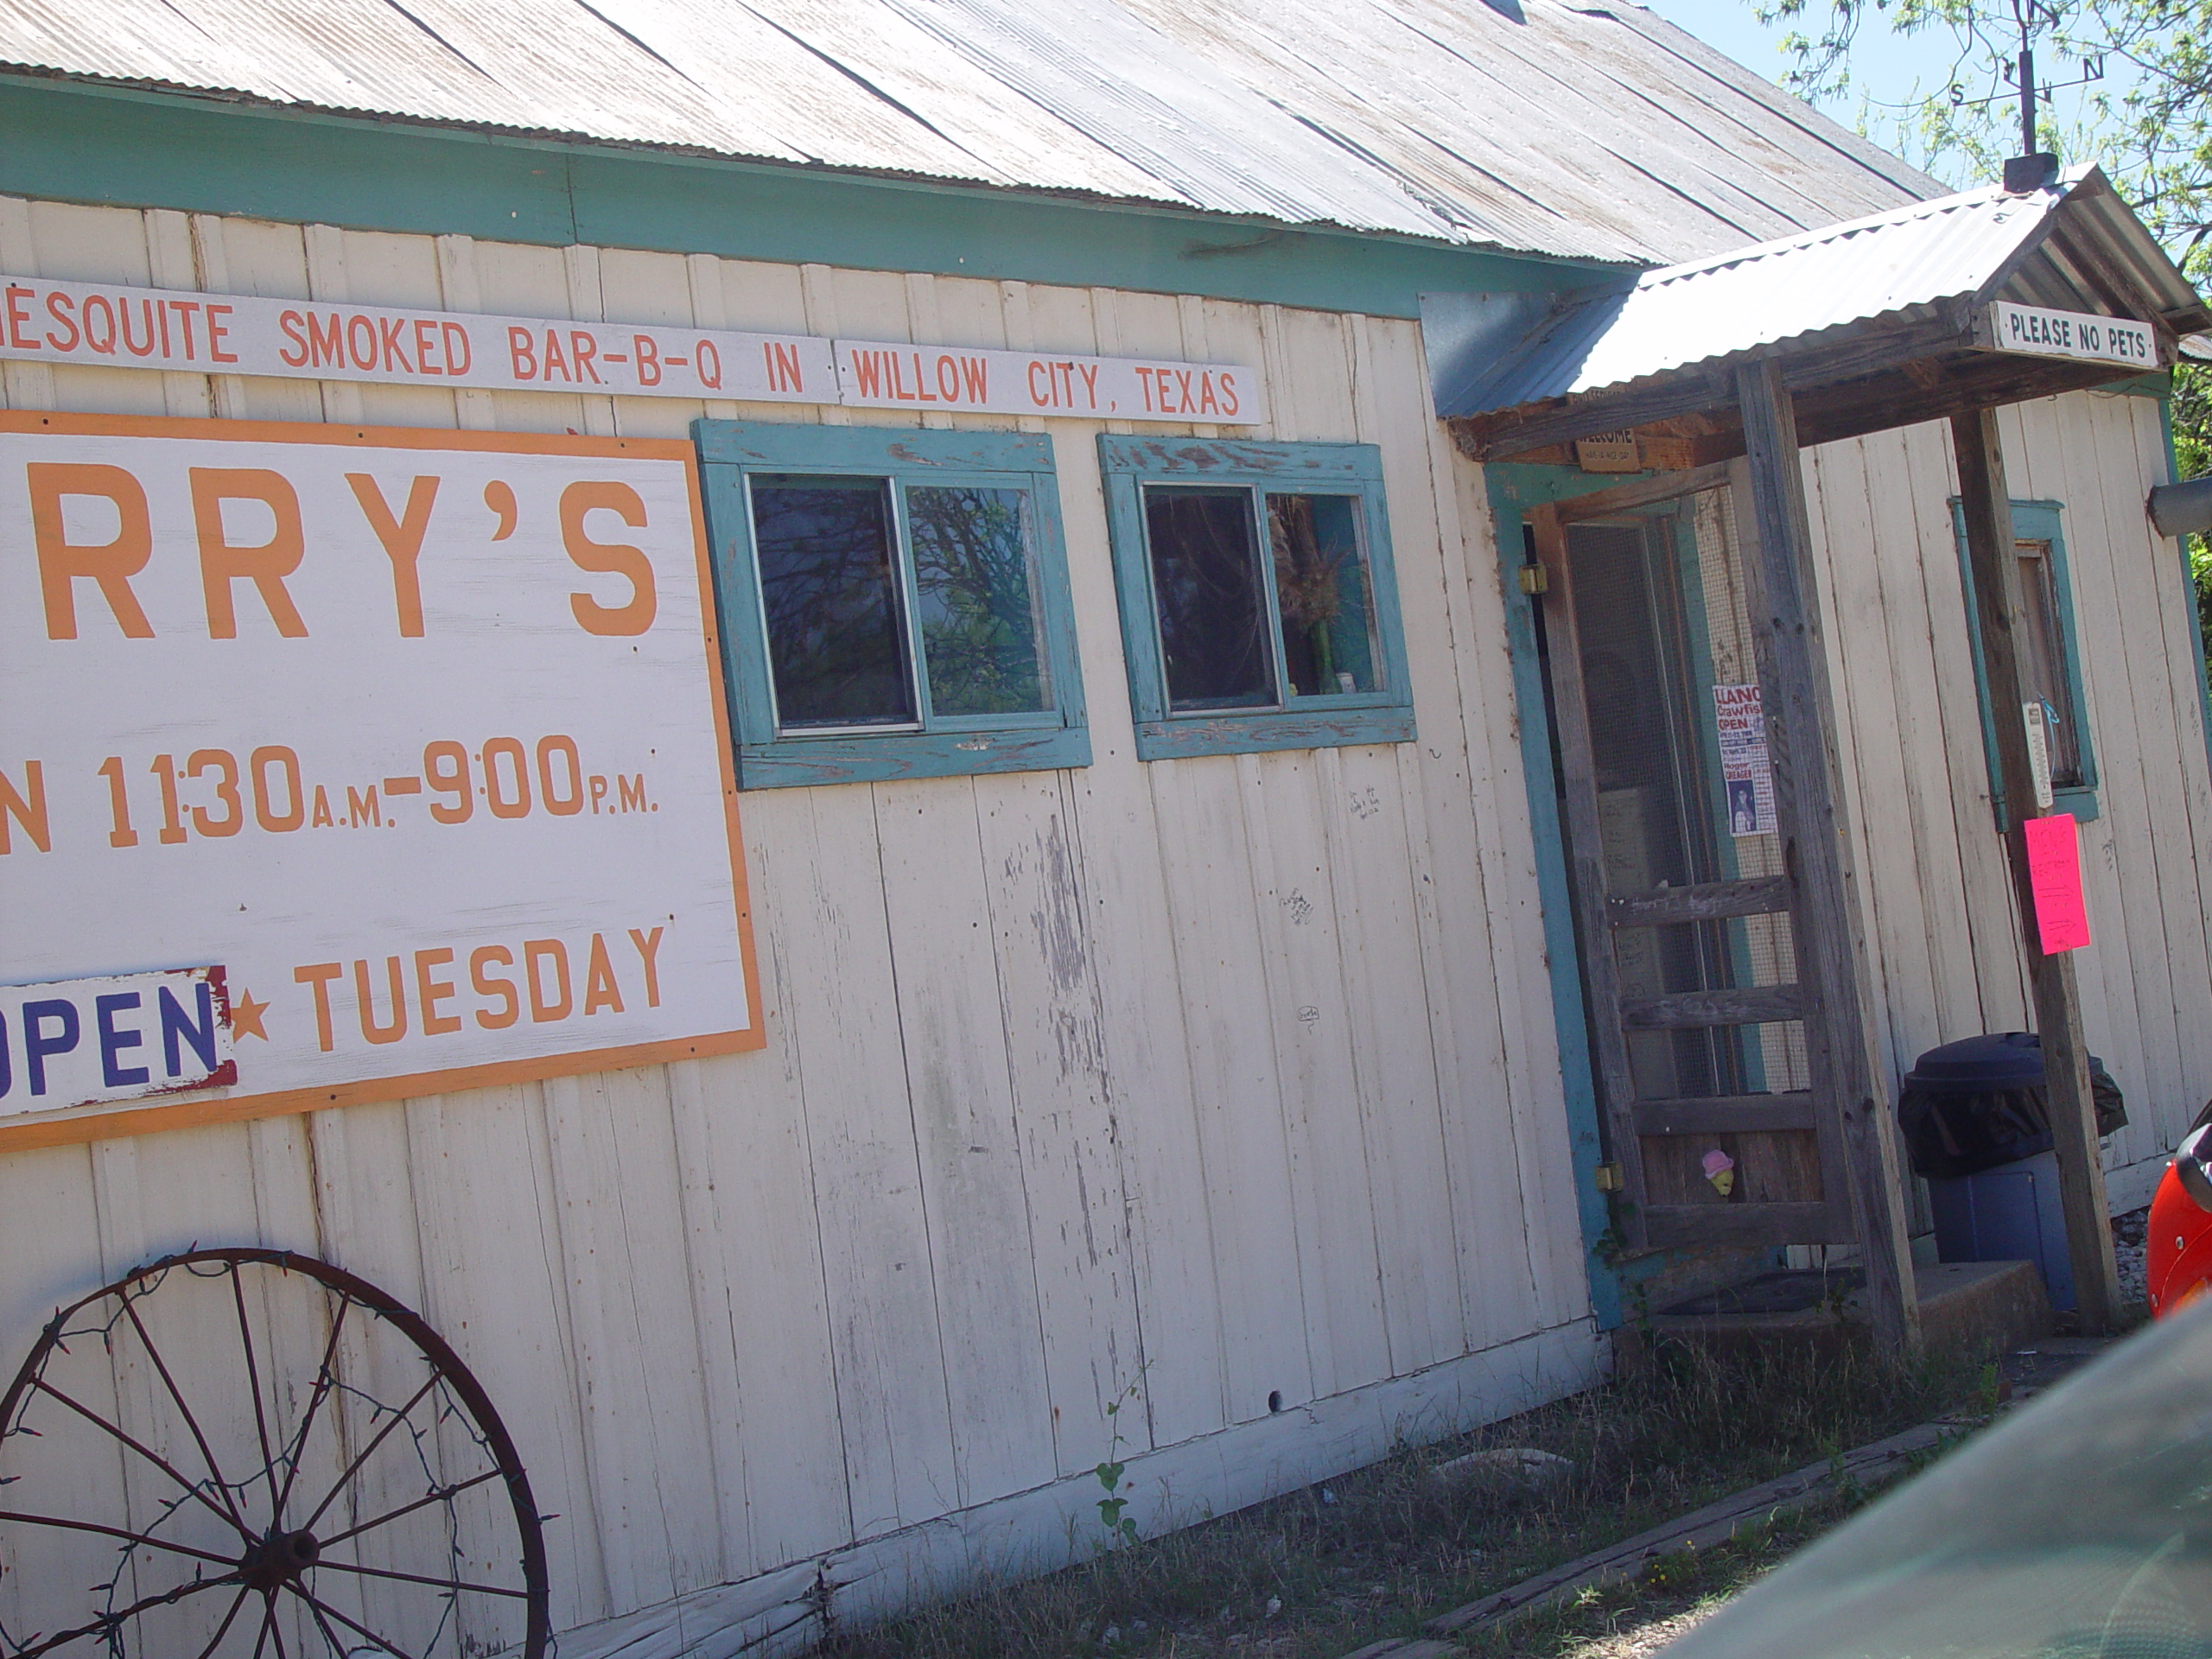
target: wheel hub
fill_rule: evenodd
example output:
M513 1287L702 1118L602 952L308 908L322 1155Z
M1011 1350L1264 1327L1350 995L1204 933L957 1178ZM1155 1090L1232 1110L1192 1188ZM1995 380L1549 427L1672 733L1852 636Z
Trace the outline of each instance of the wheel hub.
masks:
M238 1563L244 1585L251 1589L270 1592L298 1580L320 1560L320 1542L309 1530L283 1533L272 1530L264 1539L251 1546Z

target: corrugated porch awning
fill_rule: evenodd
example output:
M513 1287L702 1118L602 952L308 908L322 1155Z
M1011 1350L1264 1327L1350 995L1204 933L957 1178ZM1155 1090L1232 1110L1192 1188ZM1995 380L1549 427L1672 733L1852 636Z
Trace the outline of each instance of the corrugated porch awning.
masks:
M1501 353L1495 330L1475 334L1453 361L1448 340L1431 345L1438 410L1476 459L1547 459L1541 452L1599 434L1631 430L1674 466L1700 465L1745 453L1733 372L1745 361L1773 357L1795 405L1801 441L1811 444L2128 378L2114 360L2020 350L1999 336L1998 303L2147 324L2152 349L2140 372L2171 365L2182 336L2207 326L2212 313L2098 169L2088 167L2022 193L1992 186L1647 273L1630 285L1594 297L1586 291L1563 299Z

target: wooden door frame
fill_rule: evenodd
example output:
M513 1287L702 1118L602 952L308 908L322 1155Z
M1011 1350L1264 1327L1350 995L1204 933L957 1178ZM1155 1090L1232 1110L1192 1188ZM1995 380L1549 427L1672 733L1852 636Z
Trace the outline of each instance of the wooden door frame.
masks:
M1851 1197L1848 1155L1833 1089L1763 1095L1640 1100L1630 1065L1624 1020L1656 1027L1751 1023L1748 1018L1816 1020L1799 985L1688 993L1625 1004L1611 938L1623 926L1702 922L1785 911L1792 916L1794 939L1802 902L1790 875L1764 876L1618 895L1608 892L1597 809L1587 698L1580 668L1582 641L1566 536L1570 524L1637 512L1728 485L1742 512L1742 462L1726 462L1648 478L1533 508L1529 515L1541 570L1570 873L1601 1107L1625 1198L1616 1218L1627 1248L1637 1251L1673 1245L1859 1242ZM1654 1230L1642 1143L1644 1135L1813 1130L1824 1192L1819 1200L1662 1207L1663 1224ZM1754 631L1763 683L1767 677L1764 642ZM1745 556L1747 588L1756 596L1751 563Z

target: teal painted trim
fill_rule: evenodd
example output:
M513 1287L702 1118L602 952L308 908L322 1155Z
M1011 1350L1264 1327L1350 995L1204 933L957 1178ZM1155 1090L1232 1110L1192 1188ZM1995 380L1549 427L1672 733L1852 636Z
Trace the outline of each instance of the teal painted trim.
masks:
M1141 722L1135 730L1137 753L1141 760L1198 756L1416 741L1415 719L1410 709L1378 709L1331 715L1307 715L1294 709L1240 715Z
M2209 671L2202 630L2199 625L2196 582L2190 558L2189 537L2178 537L2179 563L2192 630L2196 635L2201 710L2202 714L2208 765L2212 767L2212 669ZM2169 482L2182 482L2169 379L2168 387L2161 400L2161 422L2165 444Z
M741 786L752 789L1077 767L1091 762L1052 439L1032 434L702 420L695 422ZM1025 490L1030 501L1044 627L1039 649L1055 700L1050 710L1001 716L938 717L931 713L926 673L918 673L922 729L782 735L776 729L768 643L744 478L750 471L850 474L894 480L902 489L918 484L976 483ZM910 551L906 546L901 510L901 594L908 641L919 639Z
M749 422L703 419L694 422L693 433L702 461L768 471L853 471L880 475L909 471L938 479L950 473L1054 473L1055 461L1052 437L1043 434L868 426L827 426L803 423Z
M2066 811L2081 822L2094 822L2101 816L2094 742L2081 669L2075 613L2062 529L2063 504L2053 500L2015 500L2011 503L2014 536L2019 539L2046 542L2050 547L2063 638L2064 669L2076 721L2083 783L2053 788L2054 811ZM2000 833L2009 826L2009 807L2001 779L1994 720L1967 547L1962 499L1954 496L1949 499L1969 632L1987 777L1997 826Z
M1531 818L1538 887L1561 1071L1576 1201L1586 1253L1586 1266L1594 1313L1601 1331L1624 1324L1624 1283L1640 1279L1667 1258L1657 1255L1649 1269L1618 1262L1606 1196L1596 1185L1596 1172L1604 1157L1597 1088L1568 880L1566 833L1560 817L1551 728L1532 601L1519 593L1516 573L1524 560L1524 513L1535 506L1631 481L1617 475L1591 476L1554 467L1493 462L1484 469L1498 547L1524 779Z
M1034 734L1001 729L978 737L959 730L938 733L900 733L855 737L782 739L766 745L739 745L741 787L747 790L1087 767L1092 761L1087 730L1080 728Z
M1421 291L1545 292L1617 278L1619 268L1350 232L1289 229L1273 222L1147 205L903 180L318 113L52 79L0 74L0 192L76 201L176 209L416 233L449 233L557 246L580 242L771 261L1190 294L1414 319Z
M2171 371L2160 371L2113 382L2094 389L2109 394L2136 396L2165 400L2170 397Z
M1101 435L1097 439L1139 760L1414 741L1416 732L1384 495L1381 452L1376 445L1151 439ZM1266 524L1265 493L1304 491L1358 496L1384 683L1377 692L1288 698L1278 656L1270 654L1283 702L1273 709L1179 715L1170 709L1141 493L1149 480L1249 490L1255 525ZM1265 616L1279 615L1271 559L1261 558Z

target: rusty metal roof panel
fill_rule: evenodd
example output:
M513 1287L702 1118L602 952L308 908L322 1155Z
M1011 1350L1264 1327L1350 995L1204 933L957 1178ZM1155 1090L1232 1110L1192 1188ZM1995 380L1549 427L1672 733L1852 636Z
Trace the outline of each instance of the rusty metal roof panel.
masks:
M1084 195L1629 265L1681 260L1933 193L1932 183L1626 0L0 0L0 63L104 80L226 92L280 105L805 165Z
M2116 208L2130 235L2113 219L2110 240L2139 249L2148 294L2168 296L2170 311L2194 302L2158 247L2092 168L2082 170L2039 190L2013 194L1992 186L1655 270L1612 294L1562 304L1523 346L1465 384L1443 390L1444 414L1464 416L1634 385L1699 364L1720 360L1878 317L1926 315L1941 303L1977 296L2012 271L2053 215L2070 203ZM2082 296L2054 294L2049 302L2083 307ZM2149 281L2153 261L2166 266L2163 282Z

